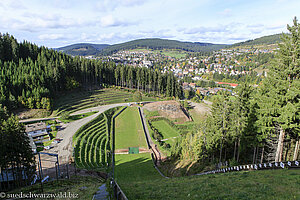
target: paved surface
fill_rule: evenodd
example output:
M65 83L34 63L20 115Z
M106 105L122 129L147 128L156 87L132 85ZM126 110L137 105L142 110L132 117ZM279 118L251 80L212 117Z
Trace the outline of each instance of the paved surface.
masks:
M94 196L93 195L93 200L107 200L108 198L109 193L106 191L106 185L104 184L102 185L98 188L98 190Z

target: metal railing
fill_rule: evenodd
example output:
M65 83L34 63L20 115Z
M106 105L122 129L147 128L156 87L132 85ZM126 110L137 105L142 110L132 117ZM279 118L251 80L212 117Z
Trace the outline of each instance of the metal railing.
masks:
M230 167L223 168L204 172L197 174L193 174L196 175L202 175L211 174L222 173L238 171L260 170L281 169L287 168L289 169L296 168L300 168L300 161L287 161L283 162L273 162L267 163L253 164L241 165Z

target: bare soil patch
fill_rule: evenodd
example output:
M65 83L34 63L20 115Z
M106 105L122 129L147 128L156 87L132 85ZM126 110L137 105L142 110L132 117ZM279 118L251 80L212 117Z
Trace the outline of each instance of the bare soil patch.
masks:
M145 105L144 108L150 111L158 111L161 116L174 120L176 119L176 121L183 123L187 121L191 121L190 117L184 112L184 108L176 101L172 100L173 101L168 101L156 102L150 103Z
M128 148L126 149L117 149L115 150L115 154L128 154ZM139 153L150 153L152 152L148 149L139 147Z

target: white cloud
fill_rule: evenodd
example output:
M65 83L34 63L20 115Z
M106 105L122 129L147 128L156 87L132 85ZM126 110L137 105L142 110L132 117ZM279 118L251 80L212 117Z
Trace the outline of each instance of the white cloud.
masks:
M117 22L113 16L112 15L108 15L106 16L105 16L100 19L101 25L105 27L110 26L114 26L118 23Z
M100 25L103 27L107 27L122 26L127 26L137 24L137 22L128 22L124 20L121 20L116 18L112 15L107 15L102 17L101 17L100 21Z
M101 0L103 1L99 1L96 5L96 9L100 10L101 11L113 11L118 8L123 7L130 7L143 5L144 3L148 1L149 0Z
M230 31L229 27L227 26L229 25L218 25L220 26L209 27L203 26L197 27L186 29L177 29L183 31L184 34L201 34L205 33L226 32Z
M5 18L0 19L0 23L2 27L8 28L12 28L18 30L32 32L38 32L51 29L64 29L85 26L85 27L90 26L96 24L96 21L92 21L84 20L79 18L79 19L69 17L65 17L60 15L50 14L37 14L25 13L21 16L23 17L15 18L13 17L9 18L3 17Z
M43 35L39 35L38 38L41 40L55 40L64 39L67 37L63 34L41 34Z

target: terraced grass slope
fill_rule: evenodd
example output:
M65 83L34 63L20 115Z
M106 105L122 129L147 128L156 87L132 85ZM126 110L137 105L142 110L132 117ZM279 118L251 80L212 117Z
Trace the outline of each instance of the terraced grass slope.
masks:
M116 138L115 149L125 149L129 147L142 147L146 148L147 147L145 138L142 125L138 111L137 107L129 107L121 113L116 119Z
M110 141L111 119L113 115L119 108L120 107L114 108L108 110L101 114L93 120L88 123L80 128L73 136L74 154L75 160L77 167L81 168L90 169L97 169L106 167L110 160L110 154L111 146Z
M123 90L119 90L110 88L106 88L106 89L95 90L91 91L78 91L70 93L63 95L57 99L54 105L54 112L56 115L60 115L61 113L65 111L74 112L91 107L99 106L100 105L120 103L125 102L132 102L134 101L133 97L133 93ZM147 97L143 96L143 101L155 101L155 98Z

